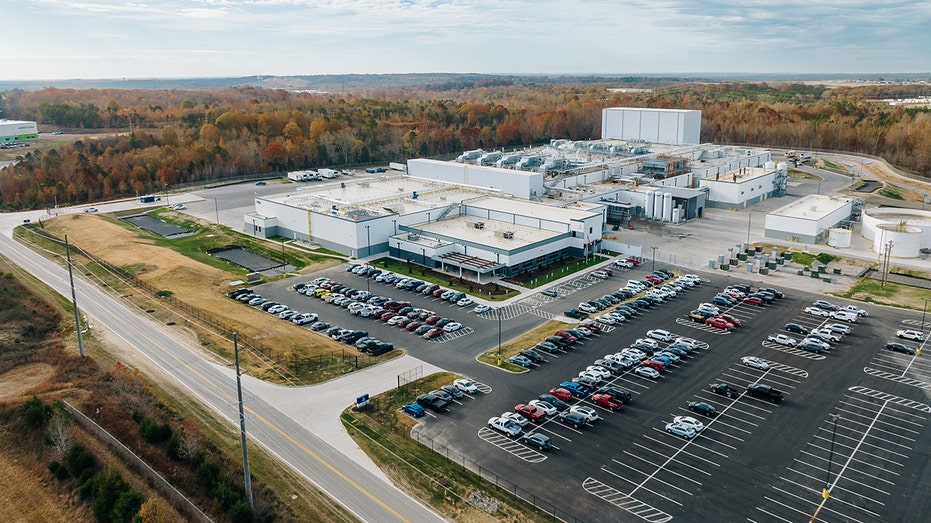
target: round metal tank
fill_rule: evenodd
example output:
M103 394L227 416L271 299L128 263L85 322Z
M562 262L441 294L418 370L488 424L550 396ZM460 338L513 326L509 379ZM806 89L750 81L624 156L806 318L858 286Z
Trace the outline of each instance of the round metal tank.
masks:
M876 234L873 241L873 251L880 254L884 253L884 247L888 242L892 241L892 248L889 256L901 258L914 258L919 256L922 237L922 231L919 227L906 226L902 226L895 224L879 224L877 228Z
M892 226L904 222L906 226L916 227L922 231L921 248L931 248L931 211L926 210L886 207L863 209L861 234L865 239L876 241L876 236L880 235L879 225L883 224Z
M788 170L788 166L786 162L780 162L776 165L776 169L782 171L786 171Z
M771 160L766 162L765 161L764 168L768 170L772 170L776 168L776 165L774 161Z
M673 208L672 201L672 194L667 192L663 194L663 212L662 217L663 221L668 222L672 220L672 212Z
M837 227L829 229L828 245L837 248L849 248L851 244L852 230Z
M662 219L663 215L663 193L656 191L653 193L654 201L654 219Z
M654 214L654 200L652 192L647 192L645 196L645 217L648 219L652 219Z
M679 223L681 220L681 208L677 207L673 209L672 215L672 219L673 223Z

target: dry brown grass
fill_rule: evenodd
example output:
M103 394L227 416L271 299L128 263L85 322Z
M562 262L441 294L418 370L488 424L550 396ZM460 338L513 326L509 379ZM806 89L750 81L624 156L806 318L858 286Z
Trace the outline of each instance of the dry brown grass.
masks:
M240 279L240 275L205 265L169 248L156 245L153 241L102 217L81 214L63 217L46 222L44 230L61 238L67 233L70 242L117 267L132 268L138 278L161 290L170 291L175 298L209 312L238 332L258 340L284 357L292 355L302 357L343 352L345 346L320 335L309 335L306 330L287 322L271 321L267 314L227 298L225 294L230 282ZM203 331L200 336L208 338L205 344L214 346L220 355L228 359L231 354L231 345L228 341L210 337L209 333ZM259 361L246 359L244 363L254 375L272 377L270 369ZM156 302L152 297L134 296L141 299L139 305L146 309L155 308Z

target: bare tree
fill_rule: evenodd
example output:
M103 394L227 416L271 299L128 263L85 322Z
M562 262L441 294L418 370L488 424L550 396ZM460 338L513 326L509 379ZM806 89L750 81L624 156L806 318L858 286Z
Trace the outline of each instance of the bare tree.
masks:
M48 425L48 430L46 439L50 452L55 460L63 460L74 441L74 436L70 428L71 419L68 413L62 409L56 409Z

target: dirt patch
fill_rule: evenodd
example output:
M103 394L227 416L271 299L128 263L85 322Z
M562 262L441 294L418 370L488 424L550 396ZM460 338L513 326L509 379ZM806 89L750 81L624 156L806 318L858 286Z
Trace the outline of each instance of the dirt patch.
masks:
M42 383L53 376L55 372L54 366L42 363L34 363L20 366L0 375L0 399L4 399L17 396L23 391L34 387Z
M40 479L33 468L24 465L19 456L11 455L9 450L0 445L0 507L3 520L9 523L29 523L39 521L52 521L89 522L94 521L84 506L79 505L60 496L56 488L52 488L48 480ZM4 439L13 435L3 434Z

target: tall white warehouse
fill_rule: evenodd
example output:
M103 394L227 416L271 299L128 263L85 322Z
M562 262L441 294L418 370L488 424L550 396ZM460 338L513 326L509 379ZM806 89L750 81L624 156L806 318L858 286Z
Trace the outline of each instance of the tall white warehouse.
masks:
M603 110L602 123L602 139L642 140L647 142L677 145L691 145L700 143L701 115L701 110L656 109L644 108L607 108Z

